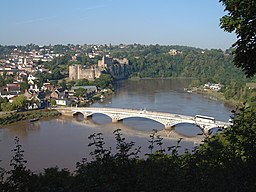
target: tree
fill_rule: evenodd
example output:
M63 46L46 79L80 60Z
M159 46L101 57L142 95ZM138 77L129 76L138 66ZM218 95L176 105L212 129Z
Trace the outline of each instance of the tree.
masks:
M15 105L14 107L13 103L8 102L6 103L1 103L1 110L4 111L11 111L15 109Z
M232 46L235 50L234 64L238 67L242 68L242 69L248 77L253 77L256 73L256 59L255 61L256 55L256 0L218 0L225 6L225 10L229 13L222 17L220 21L220 25L225 31L230 32L235 32L238 39Z
M67 83L65 79L63 79L59 84L62 88L62 89L66 90L68 88Z
M22 147L20 143L19 142L19 138L17 137L15 137L15 147L12 151L14 152L14 154L11 160L10 165L12 168L12 170L8 171L9 177L7 177L5 184L4 190L2 191L34 191L34 189L31 190L30 187L33 186L32 183L33 180L31 179L33 174L30 170L26 168L26 164L27 162L24 158L24 150L22 150ZM6 186L6 190L5 188Z
M85 97L87 92L87 90L83 88L78 88L77 90L76 88L75 95L75 96L80 97Z
M1 112L2 108L1 106L7 103L8 103L8 99L6 98L4 98L0 97L0 110Z
M67 88L70 90L72 86L74 86L76 84L75 81L71 81L67 82Z
M89 80L87 79L79 79L76 84L78 86L86 86L90 84Z
M51 79L54 80L58 80L63 78L64 77L61 72L61 70L56 68L56 70L55 68L52 72L52 76Z
M98 87L103 88L101 89L106 88L110 88L112 87L113 79L111 75L107 74L101 74L99 78L94 81L94 84Z
M21 91L24 93L26 89L29 89L29 85L27 81L23 81L21 84Z
M23 111L26 107L27 101L25 96L24 95L20 95L14 99L12 103L15 107L17 109L23 109Z

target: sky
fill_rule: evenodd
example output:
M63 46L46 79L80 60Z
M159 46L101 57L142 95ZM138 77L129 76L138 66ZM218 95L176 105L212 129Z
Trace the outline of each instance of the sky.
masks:
M219 19L225 14L223 5L217 0L0 0L0 45L24 45L32 43L39 45L60 44L110 44L115 45L122 44L149 44L172 45L182 45L196 47L206 49L228 49L236 40L235 34L231 34L224 31L219 27Z

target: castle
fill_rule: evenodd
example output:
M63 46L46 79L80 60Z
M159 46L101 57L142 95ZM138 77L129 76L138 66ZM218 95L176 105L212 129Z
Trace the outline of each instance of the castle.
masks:
M69 79L71 80L75 80L84 79L93 80L97 78L103 73L109 73L116 79L121 79L126 78L129 74L130 73L129 66L129 60L126 58L121 59L117 58L110 58L103 56L102 60L99 60L97 65L90 66L92 67L88 69L83 68L81 65L73 65L69 66Z
M69 66L69 79L72 80L84 79L93 80L97 78L99 78L99 77L102 73L102 71L98 68L97 68L94 66L93 66L89 69L85 69L80 65L71 65L73 66Z

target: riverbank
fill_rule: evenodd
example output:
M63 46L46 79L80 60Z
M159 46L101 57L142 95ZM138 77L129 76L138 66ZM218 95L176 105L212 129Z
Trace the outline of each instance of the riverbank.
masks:
M143 77L133 76L128 79L129 80L136 80L134 81L139 80L148 80L146 79L155 80L196 80L196 78L192 77Z
M190 93L195 93L207 96L211 99L220 101L224 103L227 106L234 109L243 105L244 104L240 101L232 99L226 99L224 95L220 92L213 90L209 89L205 89L201 87L197 87L197 85L194 85L193 87L192 83L187 87L189 88L184 88L184 91L186 91ZM134 81L147 80L196 80L196 78L177 77L165 78L142 78L135 76L137 77L132 77L128 80Z
M61 115L57 110L53 109L37 109L39 110L34 110L19 112L12 112L0 115L0 125L4 125L9 124L20 121L24 120L39 119L51 117L55 117Z
M191 90L193 91L191 92L194 92L198 94L203 94L201 95L209 96L209 98L214 100L218 100L222 102L226 105L231 108L235 108L234 109L240 106L242 106L242 103L240 101L232 99L227 100L221 92L216 91L208 89L195 88Z

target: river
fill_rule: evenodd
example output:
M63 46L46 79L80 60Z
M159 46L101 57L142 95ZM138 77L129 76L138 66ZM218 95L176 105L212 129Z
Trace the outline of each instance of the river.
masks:
M24 150L25 159L28 161L27 167L35 171L50 167L57 166L61 168L75 169L76 162L80 161L84 156L90 160L90 153L93 149L88 147L89 140L88 135L95 133L102 132L107 147L115 148L113 131L120 128L128 141L134 141L136 146L142 146L142 155L149 152L148 147L149 134L156 128L162 136L165 137L165 133L163 130L163 125L150 120L139 118L134 118L126 119L122 122L115 124L111 124L111 119L103 115L97 114L90 120L77 121L77 119L62 116L57 118L50 119L46 119L31 123L25 121L5 126L0 127L0 161L0 166L9 169L10 160L13 154L11 151L14 147L14 138L18 136ZM107 107L128 108L155 111L174 113L194 116L198 114L210 116L222 121L228 121L231 115L231 109L218 100L201 95L185 92L184 88L188 86L191 80L173 80L167 79L163 80L149 79L135 81L129 80L123 81L119 81L116 86L116 90L115 94L91 106L96 107ZM201 141L202 137L197 135L202 132L199 128L193 125L183 124L176 126L170 138L164 138L164 145L169 146L176 145L178 138L182 137L184 140L181 144L182 147L181 152L186 149L191 149Z

